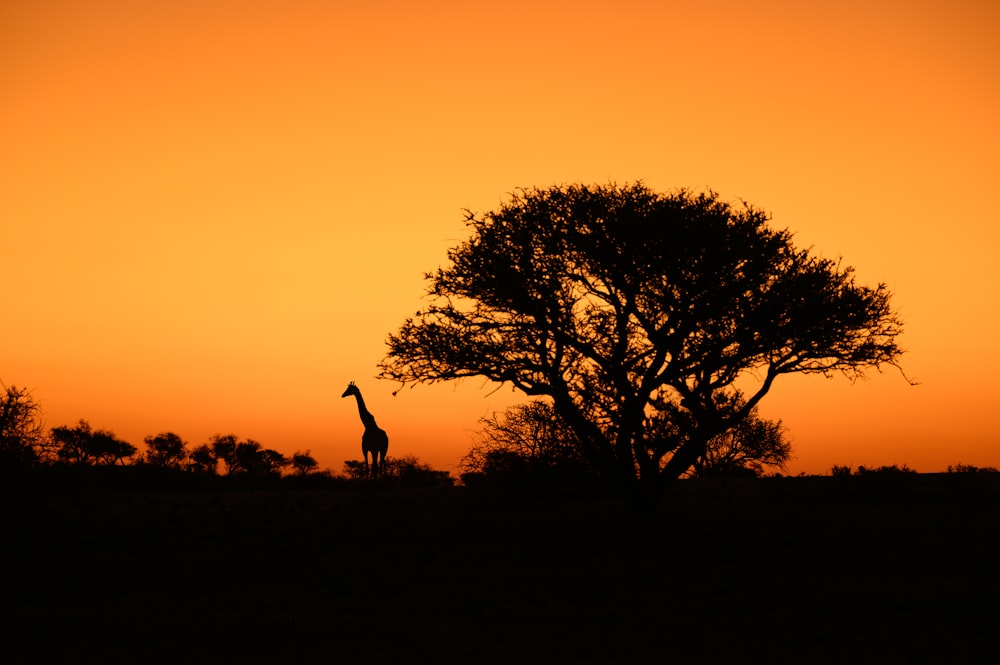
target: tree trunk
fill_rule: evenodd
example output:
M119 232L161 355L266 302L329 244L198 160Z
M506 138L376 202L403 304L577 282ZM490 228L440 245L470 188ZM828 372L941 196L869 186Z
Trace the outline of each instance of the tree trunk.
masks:
M626 512L637 517L648 517L655 514L663 498L671 486L678 481L683 474L691 468L704 453L707 443L703 438L690 440L678 449L662 469L643 469L637 478L633 472L630 478L623 475L623 490Z

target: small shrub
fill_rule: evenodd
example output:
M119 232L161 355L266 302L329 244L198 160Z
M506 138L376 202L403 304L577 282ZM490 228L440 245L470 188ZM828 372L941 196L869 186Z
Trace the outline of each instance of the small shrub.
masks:
M864 466L859 466L857 470L857 475L863 476L868 475L891 476L900 476L918 473L905 465L899 466L894 464L890 466L885 465L873 468L868 468Z
M953 467L950 464L947 468L947 473L952 474L973 474L996 473L1000 473L1000 470L994 467L979 467L972 465L967 465L959 463Z

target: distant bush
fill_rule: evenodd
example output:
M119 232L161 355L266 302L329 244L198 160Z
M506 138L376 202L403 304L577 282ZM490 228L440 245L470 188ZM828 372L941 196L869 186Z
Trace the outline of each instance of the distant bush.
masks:
M857 470L857 475L862 476L869 475L892 476L898 476L916 474L917 472L911 469L906 465L898 466L894 464L890 466L881 466L872 468L868 468L864 466L859 466Z
M384 475L387 480L400 486L413 487L419 486L424 487L434 486L439 487L450 487L454 485L454 481L449 472L436 470L425 464L420 462L417 457L410 455L397 458L388 458L385 463Z
M449 472L436 470L421 462L416 456L408 455L398 458L388 457L384 460L381 474L377 481L381 484L385 484L402 487L450 487L454 485L454 481ZM371 480L368 464L361 460L349 460L344 462L344 475L347 479L355 481L367 481Z
M949 465L947 468L947 473L952 474L991 474L1000 473L1000 470L994 467L979 467L972 465L966 465L960 463L954 466Z
M917 474L915 470L911 469L906 465L899 466L894 464L890 466L868 467L861 465L855 470L849 465L834 465L831 470L831 476L836 477L865 476L871 477L874 476L882 477L893 476L905 476Z

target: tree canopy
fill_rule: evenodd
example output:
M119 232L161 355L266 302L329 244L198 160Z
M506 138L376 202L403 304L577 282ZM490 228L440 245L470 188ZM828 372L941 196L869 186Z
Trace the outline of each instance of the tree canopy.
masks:
M637 184L595 186L576 185L517 190L497 210L481 214L465 212L470 238L447 252L450 264L428 274L427 306L390 335L380 375L408 384L476 377L510 385L529 396L548 396L559 416L575 433L581 453L594 465L646 498L657 498L669 481L684 475L704 454L707 441L737 424L755 408L779 376L790 373L860 376L867 370L897 364L902 326L885 283L870 287L856 283L853 269L794 246L791 231L771 228L769 215L747 203L728 203L713 192L674 191L663 194Z

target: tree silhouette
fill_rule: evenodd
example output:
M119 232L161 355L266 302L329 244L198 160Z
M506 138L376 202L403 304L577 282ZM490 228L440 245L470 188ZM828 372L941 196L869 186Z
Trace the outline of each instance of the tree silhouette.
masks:
M262 454L262 447L260 443L249 439L245 441L237 443L234 452L236 463L231 469L229 473L238 473L242 472L254 475L262 474L264 465Z
M260 477L280 474L281 470L288 464L288 459L278 451L263 448L260 443L251 439L239 441L237 435L221 435L217 434L212 436L207 444L213 458L222 461L226 469L226 475L248 475ZM199 455L207 461L206 451L199 451ZM198 466L206 466L200 461Z
M25 467L38 462L45 438L40 406L28 390L0 384L0 460L0 469Z
M177 434L170 432L166 432L153 436L148 436L143 440L148 449L145 455L145 462L151 465L164 468L181 468L188 455L187 450L187 443Z
M210 439L208 445L212 452L214 459L221 461L225 467L227 475L231 475L235 471L239 470L239 461L236 455L236 449L238 442L238 437L232 434L226 435L215 434Z
M92 433L90 443L95 458L99 464L110 465L124 465L127 460L131 460L137 451L136 446L117 438L110 430L97 430Z
M762 419L754 407L745 418L726 431L712 438L707 444L705 454L693 464L693 475L700 477L720 476L737 474L759 476L768 468L784 470L786 464L791 458L791 445L785 435L785 430L781 422Z
M119 439L109 430L93 430L86 420L81 419L75 427L61 426L52 428L51 435L57 447L56 455L61 461L83 465L123 465L135 455L137 448L128 442Z
M59 460L70 463L89 464L93 462L90 448L88 443L91 432L90 424L82 418L75 427L64 426L52 427L51 436L57 447L56 453Z
M311 455L311 451L308 450L304 452L294 452L289 461L291 466L298 475L306 475L314 471L318 468L318 463Z
M464 470L463 479L473 479L469 474L481 474L486 480L505 483L518 483L551 480L556 471L563 477L580 479L593 473L582 456L573 430L563 423L549 402L538 400L532 400L480 419L481 428L473 434L473 445L459 464Z
M245 445L251 446L253 453L245 452L247 473L257 476L280 476L282 469L289 465L289 460L281 453L273 449L265 448L255 441L248 441Z
M642 184L589 187L580 185L516 191L496 212L465 214L472 237L449 251L450 265L428 275L430 305L390 336L380 376L409 384L474 377L510 384L529 396L549 396L558 415L575 433L581 454L606 476L617 478L635 508L654 506L670 482L684 474L704 455L708 441L746 418L781 375L793 373L860 376L868 369L897 364L901 321L890 306L890 293L884 283L871 288L854 283L853 269L794 247L790 231L770 229L768 215L746 203L731 205L712 192L655 193ZM691 423L667 437L664 416L681 415Z
M217 471L218 460L211 445L207 444L202 444L191 451L188 456L188 468L194 472L215 475Z

